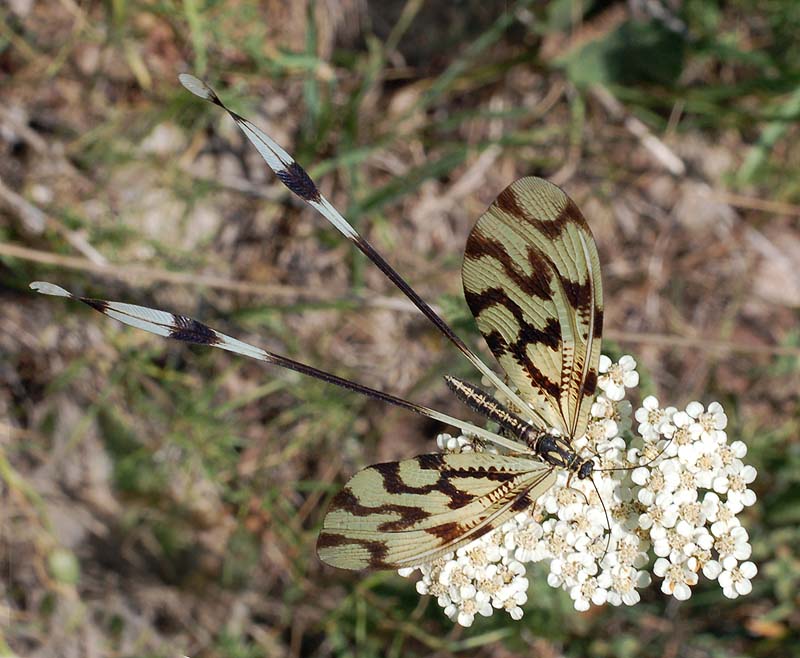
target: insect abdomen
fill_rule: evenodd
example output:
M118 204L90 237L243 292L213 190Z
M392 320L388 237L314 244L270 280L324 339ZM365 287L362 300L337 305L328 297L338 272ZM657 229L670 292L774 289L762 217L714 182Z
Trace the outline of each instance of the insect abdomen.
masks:
M515 436L528 443L530 433L535 431L533 427L519 416L509 410L495 398L478 387L448 375L444 377L448 386L456 395L459 399L472 409L498 424Z

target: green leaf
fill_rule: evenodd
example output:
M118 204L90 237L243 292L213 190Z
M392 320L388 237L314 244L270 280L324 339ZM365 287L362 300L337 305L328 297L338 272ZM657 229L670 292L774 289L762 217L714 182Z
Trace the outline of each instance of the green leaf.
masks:
M795 485L785 491L774 499L769 506L767 514L767 523L771 526L779 526L800 524L800 490Z
M74 553L66 548L55 548L48 556L48 569L55 580L61 583L72 585L76 585L80 577L80 566Z
M683 68L685 42L680 36L655 23L644 23L631 21L623 24L614 31L561 58L557 63L564 67L569 78L578 86L587 86L593 84L603 84L630 85L648 83L671 85L676 81Z

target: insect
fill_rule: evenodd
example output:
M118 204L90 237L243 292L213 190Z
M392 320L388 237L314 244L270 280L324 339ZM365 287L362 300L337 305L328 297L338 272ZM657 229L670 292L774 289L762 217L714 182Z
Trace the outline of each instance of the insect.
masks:
M509 385L492 371L321 194L315 183L293 158L255 125L226 107L215 92L198 78L183 74L179 80L191 92L225 110L288 189L315 208L378 267L509 402L507 406L473 384L448 376L445 381L460 400L500 426L501 432L492 432L435 410L337 376L233 338L189 317L140 306L76 296L53 283L35 282L30 286L39 293L74 298L118 321L161 336L214 347L278 365L443 422L499 447L503 453L474 452L426 454L404 460L372 465L355 474L331 501L317 543L318 556L326 563L344 569L411 567L430 562L484 535L530 506L555 483L558 468L583 479L591 475L595 462L580 457L572 448L572 441L584 434L597 385L603 310L599 257L590 229L577 207L560 188L540 178L521 178L503 190L474 226L467 240L462 270L464 293L482 336L507 375Z

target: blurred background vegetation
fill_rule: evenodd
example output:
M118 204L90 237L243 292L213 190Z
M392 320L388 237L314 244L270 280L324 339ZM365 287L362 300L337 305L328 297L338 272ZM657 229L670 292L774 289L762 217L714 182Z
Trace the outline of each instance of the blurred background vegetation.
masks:
M800 4L792 0L456 1L113 0L106 2L9 0L0 7L0 353L0 655L58 657L487 656L799 656L800 514ZM750 596L729 602L712 583L681 605L651 587L637 607L575 613L566 595L538 581L521 623L499 614L460 629L395 573L353 574L322 567L315 554L315 537L328 499L359 466L431 450L438 425L290 374L219 353L172 344L111 323L72 303L32 296L27 282L45 278L86 294L181 311L265 347L450 412L464 412L440 381L444 372L470 376L464 362L365 260L309 209L287 195L223 113L191 96L175 80L185 70L207 78L233 108L259 123L317 177L325 194L471 342L478 337L461 295L459 270L464 241L476 217L503 187L522 174L540 174L564 186L588 217L599 244L606 292L607 354L634 353L643 372L644 390L667 404L720 400L730 416L729 434L748 443L760 501L746 517L760 571Z

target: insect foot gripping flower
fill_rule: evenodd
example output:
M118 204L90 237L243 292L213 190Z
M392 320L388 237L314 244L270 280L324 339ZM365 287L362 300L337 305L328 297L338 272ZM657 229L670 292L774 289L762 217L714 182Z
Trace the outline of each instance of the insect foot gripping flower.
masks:
M461 625L470 626L478 615L487 616L504 609L514 620L521 619L530 584L524 565L540 561L549 564L548 585L566 590L579 612L593 605L634 605L640 601L639 590L649 585L654 575L661 580L661 592L686 601L702 576L718 582L725 596L732 598L748 594L757 569L752 560L748 534L736 515L756 501L750 485L756 477L756 470L742 461L748 449L740 440L729 443L725 430L728 421L720 404L691 402L684 410L662 406L650 395L635 412L623 397L639 384L634 358L625 355L616 364L604 356L600 359L599 393L593 403L586 434L572 442L579 456L596 460L591 478L570 480L568 472L560 473L554 486L529 507L492 532L430 564L399 571L405 577L419 570L418 593L433 595L449 617ZM440 449L447 453L498 451L471 437L442 434L436 439ZM630 434L631 414L638 423L638 435Z

